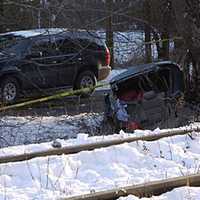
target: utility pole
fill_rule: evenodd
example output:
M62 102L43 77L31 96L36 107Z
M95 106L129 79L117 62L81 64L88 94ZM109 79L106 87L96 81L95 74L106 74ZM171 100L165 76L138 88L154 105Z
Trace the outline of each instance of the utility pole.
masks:
M114 49L113 32L113 23L112 25L113 19L113 0L106 0L106 11L107 9L106 16L107 16L106 21L106 43L110 51L111 58L111 62L110 64L113 69L114 67Z
M45 12L44 12L46 8L47 4L47 0L39 0L38 4L39 4L38 14L37 19L37 25L39 29L44 27L45 23L44 19L45 15Z
M165 40L162 43L161 59L163 59L168 60L169 58L169 50L170 44L168 38L169 40L170 34L170 29L169 29L171 21L172 21L172 17L173 13L172 12L172 8L171 1L169 0L164 0L164 1L162 0L162 6L164 10L163 14L163 18L162 22L163 26L161 34L161 39Z
M4 27L3 23L4 19L3 20L4 16L4 0L0 0L0 33L3 32L4 32Z

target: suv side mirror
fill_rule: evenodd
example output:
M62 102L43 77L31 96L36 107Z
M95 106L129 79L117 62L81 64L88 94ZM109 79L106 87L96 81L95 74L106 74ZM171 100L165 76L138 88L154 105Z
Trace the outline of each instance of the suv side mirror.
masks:
M176 92L172 94L172 97L177 99L181 97L182 96L182 92L180 91L176 91Z
M39 58L43 56L43 52L39 51L37 52L33 52L25 57L27 58L25 59Z

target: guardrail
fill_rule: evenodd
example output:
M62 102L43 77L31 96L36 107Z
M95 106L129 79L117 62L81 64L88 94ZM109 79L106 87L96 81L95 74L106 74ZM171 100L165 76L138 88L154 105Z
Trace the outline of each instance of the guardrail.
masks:
M115 139L104 141L96 142L85 144L69 146L56 149L51 149L42 151L27 153L17 155L13 155L5 156L0 157L0 164L5 163L23 161L28 160L39 157L43 157L50 156L59 155L66 154L64 155L78 153L82 151L91 151L95 149L108 147L125 143L129 143L141 140L142 141L154 141L162 138L175 136L176 135L183 135L187 134L191 132L196 132L200 131L200 127L186 127L184 128L175 128L167 131L167 130L159 134L155 134L144 136L140 136L136 137L136 136L120 139Z

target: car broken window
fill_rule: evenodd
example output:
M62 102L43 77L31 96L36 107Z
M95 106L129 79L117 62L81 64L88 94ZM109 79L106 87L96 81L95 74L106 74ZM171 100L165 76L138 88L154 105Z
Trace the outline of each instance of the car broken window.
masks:
M132 101L141 100L143 97L143 90L140 86L139 84L140 82L140 78L142 77L133 77L133 78L126 80L128 81L122 82L122 83L118 85L117 97L121 100L126 101Z
M170 87L170 70L168 69L163 69L165 70L160 70L156 72L150 72L146 78L148 78L150 82L151 82L154 87L154 89L158 92L165 92L169 91Z
M32 46L31 50L31 54L30 55L32 58L45 57L55 56L56 54L55 50L52 45L49 41L39 41L41 42L37 42Z
M81 47L76 41L66 38L64 39L59 39L55 41L56 47L57 45L57 50L58 50L63 54L65 54L76 53L80 51Z

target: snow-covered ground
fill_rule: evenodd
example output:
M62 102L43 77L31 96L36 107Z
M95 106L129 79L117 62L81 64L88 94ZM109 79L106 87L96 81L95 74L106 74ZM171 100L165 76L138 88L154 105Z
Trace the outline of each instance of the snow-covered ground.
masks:
M67 139L68 138L76 138L77 134L82 132L91 134L96 133L101 123L103 118L103 114L87 113L83 113L78 115L72 116L65 115L54 117L56 116L28 116L22 117L10 116L0 117L0 147L19 145L25 144L38 143L49 141L59 138Z
M117 200L199 200L200 198L200 188L187 187L183 187L183 188L174 189L173 191L167 193L160 196L155 196L151 198L142 198L140 199L136 197L130 195L130 196L123 198L122 197Z
M193 133L192 136L178 136L169 138L165 138L154 142L145 142L139 141L128 144L124 144L106 148L98 149L89 152L87 151L72 155L55 156L43 158L36 158L28 161L4 164L0 164L0 199L13 199L17 200L26 199L55 199L62 196L71 196L114 188L119 186L123 186L144 183L150 181L191 174L199 172L200 160L200 135L197 133ZM130 135L122 132L120 135L109 136L89 137L83 134L79 135L77 139L66 141L60 141L64 146L68 145L86 143L93 141L110 139L118 137L126 137ZM25 146L16 147L1 149L1 156L22 151L23 152L27 150ZM49 148L50 144L31 145L28 147L29 151L37 151L37 149L44 149ZM174 198L176 200L180 198Z

